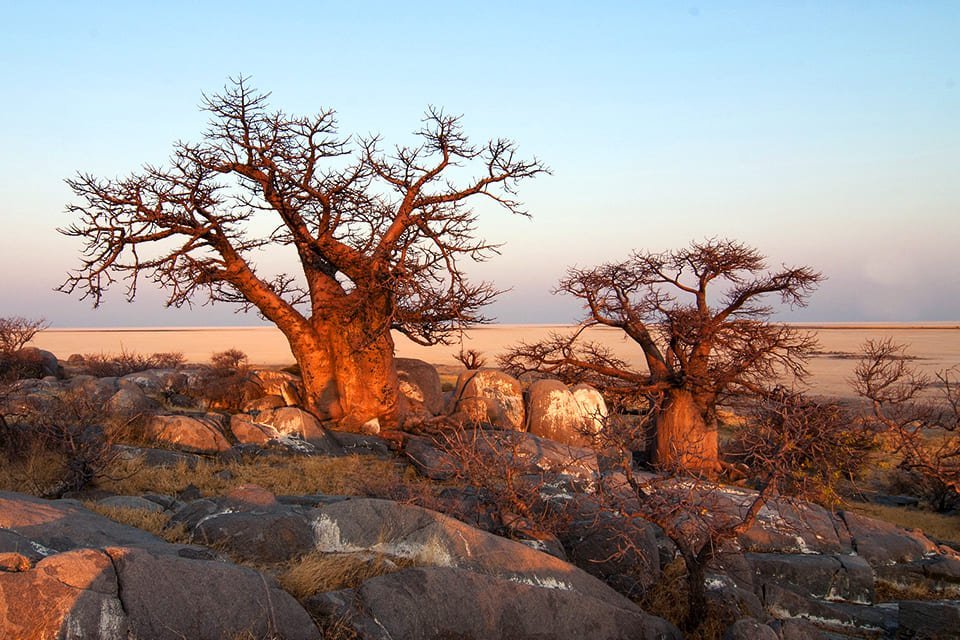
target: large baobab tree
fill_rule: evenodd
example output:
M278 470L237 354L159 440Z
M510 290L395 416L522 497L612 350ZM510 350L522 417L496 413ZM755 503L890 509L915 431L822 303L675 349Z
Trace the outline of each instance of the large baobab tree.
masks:
M339 135L333 111L298 117L268 108L268 97L240 78L202 103L212 118L200 143L177 143L167 167L145 166L142 171L120 179L104 179L81 173L67 182L80 201L67 206L78 219L61 232L84 240L82 264L60 288L100 303L107 288L120 279L132 300L143 277L168 291L167 305L180 306L197 300L230 302L256 309L283 331L302 372L308 408L319 416L339 420L342 428L355 429L375 418L387 427L402 419L390 329L397 329L421 344L435 344L466 323L485 321L479 310L497 293L489 282L469 283L462 270L463 260L482 260L497 248L475 235L477 215L466 203L483 197L516 214L526 215L515 196L516 183L545 171L540 161L520 159L512 142L502 139L471 145L461 128L459 118L431 108L426 113L415 144L383 151L378 137L355 139ZM276 246L290 251L300 274L268 274L256 262Z
M773 310L762 301L772 294L786 304L801 306L822 277L806 266L767 271L764 256L744 244L729 240L693 242L688 248L661 253L637 252L624 261L585 269L571 268L557 290L582 299L587 312L579 330L569 336L555 335L541 343L517 345L500 362L511 372L540 371L571 379L587 379L612 394L647 398L655 433L652 459L659 467L711 472L719 467L716 407L728 393L764 393L785 374L804 375L803 357L814 344L812 336L769 320ZM647 370L634 370L604 347L583 341L583 329L596 325L619 328L640 347Z

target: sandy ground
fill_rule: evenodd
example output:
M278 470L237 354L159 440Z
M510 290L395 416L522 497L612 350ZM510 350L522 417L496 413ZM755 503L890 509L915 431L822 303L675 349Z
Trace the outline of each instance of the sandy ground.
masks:
M283 335L276 328L208 328L141 329L53 329L42 332L34 340L34 345L53 352L63 359L74 353L109 353L124 350L144 353L179 351L191 362L206 362L212 353L235 347L247 353L253 363L268 365L287 365L294 361ZM960 323L938 323L934 324L857 324L797 325L802 329L816 332L822 353L810 361L810 389L813 393L848 398L851 394L848 383L857 359L851 357L867 339L890 338L909 347L909 352L919 359L913 362L921 369L932 371L960 365ZM492 325L474 329L464 336L464 348L480 350L492 365L496 355L519 341L536 341L553 331L568 332L570 327L558 325ZM422 347L397 334L397 356L417 358L439 365L456 365L455 355L460 349L460 344ZM606 345L634 366L642 367L640 350L619 331L607 328L593 328L587 333L590 339Z

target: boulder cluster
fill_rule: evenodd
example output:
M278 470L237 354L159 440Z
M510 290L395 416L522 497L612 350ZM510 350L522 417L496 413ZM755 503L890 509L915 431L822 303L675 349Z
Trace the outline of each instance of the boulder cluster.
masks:
M190 393L200 373L190 368L145 371L117 378L56 377L19 381L4 398L4 412L26 422L67 394L77 394L99 407L105 418L136 426L136 442L112 445L115 456L139 460L146 467L191 468L206 459L228 460L264 451L301 456L364 456L409 461L421 475L444 483L430 509L389 499L322 494L277 495L255 485L241 485L222 496L203 496L198 493L78 496L50 501L14 492L0 493L0 638L319 638L331 633L330 620L349 637L383 640L403 638L683 638L670 622L646 613L635 603L659 582L679 551L658 526L608 507L597 488L630 496L622 470L591 448L607 410L597 390L543 379L524 386L496 370L466 371L446 394L434 367L416 360L399 359L400 387L413 416L442 416L461 425L477 456L507 461L519 487L532 490L539 510L563 514L551 532L504 508L491 488L462 482L465 462L445 439L408 434L400 442L376 433L346 433L330 429L297 405L297 376L277 371L255 372L262 394L231 415L211 409ZM774 500L765 506L751 527L727 545L705 571L709 602L730 622L726 638L960 638L960 553L914 530L907 530L848 511L832 512L813 504ZM347 566L376 566L377 570L349 587L295 594L281 587L273 570L316 554ZM176 544L96 514L92 508L117 508L161 515L190 543ZM737 511L755 495L747 489L711 485L711 509ZM937 599L881 599L878 589L929 594Z

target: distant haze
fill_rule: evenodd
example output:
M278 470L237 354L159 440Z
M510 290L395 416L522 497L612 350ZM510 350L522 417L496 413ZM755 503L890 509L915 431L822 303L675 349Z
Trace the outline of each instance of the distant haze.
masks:
M7 3L0 29L3 152L0 157L0 315L44 316L57 327L257 324L256 315L238 316L226 304L180 311L163 309L163 297L145 283L138 303L128 305L117 287L101 310L52 290L79 261L79 245L53 231L71 222L63 207L72 197L62 180L80 170L112 178L165 160L175 139L200 140L207 116L197 110L203 92L217 92L231 75L249 74L255 86L273 93L272 106L300 114L334 107L345 133L381 132L386 145L408 142L427 104L464 114L465 131L477 141L504 135L518 141L522 153L542 158L555 173L522 185L519 194L533 218L527 221L482 204L479 234L504 245L501 255L470 271L508 291L488 311L503 323L569 323L581 315L577 302L549 293L567 267L625 258L632 249L667 250L710 236L737 238L762 250L773 264L809 264L829 276L806 309L780 313L781 319L811 321L927 321L960 319L960 2L634 3L612 1L588 3L313 2ZM269 257L264 264L290 270L284 258Z

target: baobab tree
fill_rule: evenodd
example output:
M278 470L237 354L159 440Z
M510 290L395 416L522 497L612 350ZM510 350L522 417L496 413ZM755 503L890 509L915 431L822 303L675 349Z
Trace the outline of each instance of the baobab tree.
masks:
M802 305L823 276L807 267L786 267L768 272L763 255L737 241L712 239L693 243L688 248L660 253L636 252L625 261L569 270L557 290L582 299L587 315L573 335L555 335L540 343L518 345L500 359L503 366L515 374L532 371L550 373L571 380L588 380L611 394L647 398L654 431L652 457L656 466L712 473L719 469L716 407L728 394L747 393L765 394L785 374L804 376L804 357L815 343L811 335L769 320L774 309L762 303L771 294L790 306ZM635 370L602 346L583 341L584 329L594 326L621 328L640 348L647 370Z
M340 420L341 428L356 429L375 418L388 427L402 420L390 330L396 329L422 345L437 343L465 324L486 321L479 310L498 293L490 283L467 281L462 268L464 260L484 260L498 247L476 236L477 215L467 202L485 198L514 214L527 215L515 197L517 183L547 170L537 159L520 159L513 142L499 138L474 146L462 131L459 117L428 108L415 144L382 151L379 137L351 138L339 134L333 110L302 117L270 110L267 97L239 78L202 103L212 117L200 143L176 143L168 166L146 166L139 172L120 179L102 179L82 172L67 182L79 200L66 208L78 219L60 232L83 240L82 263L60 287L100 304L108 287L120 280L132 300L142 279L149 279L167 291L167 304L177 307L197 301L229 302L256 309L284 332L303 375L306 407L320 417ZM275 246L289 250L300 273L268 274L256 260Z

